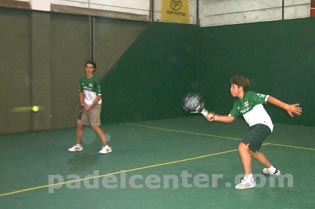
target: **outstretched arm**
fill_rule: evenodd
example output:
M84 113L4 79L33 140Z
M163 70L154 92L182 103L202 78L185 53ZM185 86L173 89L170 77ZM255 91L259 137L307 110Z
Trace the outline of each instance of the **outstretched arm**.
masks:
M269 96L267 100L268 102L269 103L270 103L285 110L291 117L294 117L294 115L301 115L302 111L302 108L301 108L299 103L293 104L288 104L283 102L278 99L271 96Z
M236 118L232 116L226 115L219 115L212 112L209 112L208 114L204 116L207 120L211 122L214 121L222 122L226 123L230 123L234 121L235 121Z

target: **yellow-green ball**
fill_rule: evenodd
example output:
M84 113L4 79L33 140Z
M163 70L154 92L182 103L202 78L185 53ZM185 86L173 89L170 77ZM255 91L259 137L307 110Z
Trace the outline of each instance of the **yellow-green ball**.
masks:
M39 110L39 106L36 106L36 105L32 107L32 111L34 112L38 112Z

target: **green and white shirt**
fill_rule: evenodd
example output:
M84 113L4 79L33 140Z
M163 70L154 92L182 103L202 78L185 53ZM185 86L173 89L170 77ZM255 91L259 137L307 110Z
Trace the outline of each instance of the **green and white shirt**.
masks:
M272 132L273 130L273 124L271 119L269 115L265 109L263 105L267 103L268 95L257 93L253 91L248 91L244 93L244 96L241 101L239 98L236 98L234 102L233 107L229 115L234 117L238 117L243 114L243 117L250 127L255 125L258 124L263 124L267 125L270 129Z
M86 76L81 77L79 91L84 93L84 100L85 104L90 105L91 105L97 96L101 96L101 91L100 82L97 77L93 75L94 76L88 79ZM101 98L98 102L98 104L101 104L102 102Z

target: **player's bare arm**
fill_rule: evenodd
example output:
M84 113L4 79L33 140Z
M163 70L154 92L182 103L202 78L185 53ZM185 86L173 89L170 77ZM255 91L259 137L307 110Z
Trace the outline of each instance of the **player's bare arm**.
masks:
M84 106L84 93L82 92L80 92L79 95L80 106Z
M299 103L292 104L288 104L284 102L283 102L276 98L271 96L269 96L267 100L268 102L287 111L287 112L291 117L295 117L293 116L296 115L298 116L302 114L302 108L301 108Z
M207 120L211 122L212 121L216 121L220 122L229 123L233 122L237 119L236 118L228 115L219 115L212 112L209 112L205 117Z

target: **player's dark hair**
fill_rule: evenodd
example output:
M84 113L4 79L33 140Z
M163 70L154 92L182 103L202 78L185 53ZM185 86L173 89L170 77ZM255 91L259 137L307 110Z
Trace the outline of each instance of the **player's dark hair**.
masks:
M250 82L248 78L243 76L233 76L230 80L230 84L234 84L240 87L243 87L244 92L248 91L250 88Z
M93 65L94 70L93 73L95 73L96 69L96 63L93 61L86 61L85 64L85 68L87 64L89 64Z

